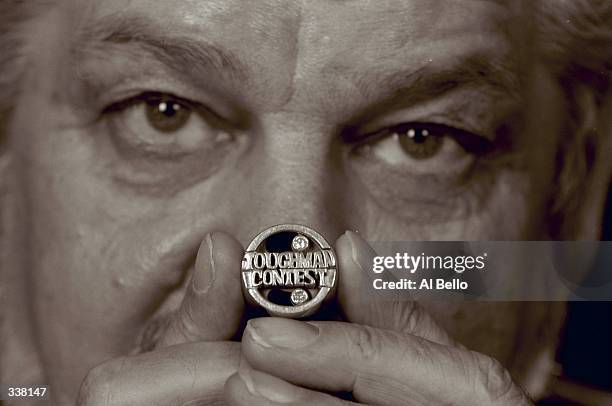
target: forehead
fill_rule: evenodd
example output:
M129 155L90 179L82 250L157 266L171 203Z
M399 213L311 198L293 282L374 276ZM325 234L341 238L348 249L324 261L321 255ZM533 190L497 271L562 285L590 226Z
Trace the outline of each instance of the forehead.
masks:
M517 35L510 28L516 25L516 17L522 15L521 1L481 0L308 0L300 1L265 0L253 1L229 0L169 0L161 2L152 0L97 0L85 8L82 1L73 0L72 16L77 16L77 24L85 29L98 24L113 26L120 21L138 21L138 25L161 36L188 38L210 44L234 56L246 70L249 78L257 78L260 94L265 94L268 101L276 97L284 103L311 97L314 82L319 93L327 89L335 94L350 92L363 97L364 88L371 84L375 87L395 72L416 72L431 66L442 67L476 55L498 61L516 59Z
M521 1L486 0L304 0L300 1L264 0L249 1L237 0L169 0L162 2L151 0L97 0L90 3L90 7L84 7L84 1L71 0L74 7L87 13L94 12L100 15L131 13L145 14L152 18L195 28L216 30L220 27L241 28L250 31L263 31L276 34L279 28L289 23L296 35L303 28L323 30L328 35L336 34L363 37L372 32L364 32L364 28L379 32L391 30L403 31L404 37L417 34L448 33L462 26L471 26L476 29L486 27L485 21L499 22L501 17L516 14ZM311 29L302 34L314 34ZM382 40L390 40L385 35ZM478 20L478 26L472 26Z
M143 16L153 24L157 24L160 30L191 32L195 35L204 35L208 40L242 50L263 47L262 51L273 48L279 51L301 51L324 60L334 58L338 59L359 55L359 59L367 61L370 57L389 56L397 52L435 51L443 42L448 46L476 40L496 39L507 34L508 21L515 19L520 1L506 2L499 0L318 0L293 1L271 0L245 1L241 0L169 0L161 2L152 0L98 0L89 8L83 8L83 1L75 1L76 7L89 12L80 13L85 19L112 15L118 18L133 16Z

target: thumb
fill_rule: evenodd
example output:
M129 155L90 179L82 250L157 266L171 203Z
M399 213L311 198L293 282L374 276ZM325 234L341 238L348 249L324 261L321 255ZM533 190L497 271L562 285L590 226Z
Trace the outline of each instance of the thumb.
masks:
M244 305L240 282L240 270L243 248L237 240L226 233L216 232L206 235L200 245L192 273L186 284L184 296L177 310L152 321L142 337L140 348L142 352L177 344L196 341L218 341L227 340L234 336L242 321Z
M408 293L394 290L385 292L385 297L375 295L372 285L372 265L376 253L368 243L355 232L348 231L336 241L336 251L338 256L339 272L338 301L343 314L349 322L365 325L377 328L412 334L440 344L449 345L457 345L454 341L416 301L410 299Z

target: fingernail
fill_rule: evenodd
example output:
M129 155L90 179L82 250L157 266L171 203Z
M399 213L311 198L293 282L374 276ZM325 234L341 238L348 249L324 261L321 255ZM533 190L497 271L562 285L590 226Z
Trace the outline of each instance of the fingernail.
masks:
M315 341L319 335L319 330L316 326L306 322L280 318L266 317L265 318L253 319L248 322L247 330L253 341L261 346L268 348L274 347L289 348L301 348L309 345Z
M348 230L346 233L350 246L351 250L351 258L355 265L363 272L369 272L372 265L372 254L373 250L367 243L367 242L356 233L352 231Z
M262 397L270 401L278 403L291 403L296 401L299 397L299 392L297 388L275 377L254 370L245 362L241 360L238 374L251 394L258 397Z
M198 293L205 293L212 285L214 281L216 269L215 268L213 253L214 248L213 243L214 238L212 234L208 233L205 237L200 246L193 275L193 284L194 290Z

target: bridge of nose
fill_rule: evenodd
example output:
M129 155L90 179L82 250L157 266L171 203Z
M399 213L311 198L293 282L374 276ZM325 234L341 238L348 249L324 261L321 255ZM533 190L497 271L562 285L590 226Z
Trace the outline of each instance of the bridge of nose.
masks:
M241 215L249 220L242 225L253 233L278 223L294 223L307 225L322 233L327 238L335 239L346 228L344 215L347 211L344 205L344 197L348 194L346 176L341 164L342 158L333 126L315 118L287 112L266 115L262 119L262 125L252 148L243 162L244 175L240 187L244 196L248 196L243 202L244 209L255 215Z

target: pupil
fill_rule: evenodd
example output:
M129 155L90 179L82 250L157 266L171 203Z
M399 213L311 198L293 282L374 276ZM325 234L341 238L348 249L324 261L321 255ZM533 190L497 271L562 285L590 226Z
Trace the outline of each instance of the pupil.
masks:
M180 108L180 105L173 103L164 102L160 102L158 106L158 111L168 117L172 117L173 116L177 113Z
M147 101L146 110L147 119L152 127L161 132L171 133L180 129L186 124L190 117L191 110L178 103L171 100L158 99L156 100Z
M429 129L410 128L405 133L405 135L399 138L400 143L403 149L407 154L416 159L426 159L431 157L438 152L442 145L442 138L436 134L432 135Z
M429 134L428 133L426 130L416 130L414 133L413 140L415 143L420 144L424 143L427 139Z

